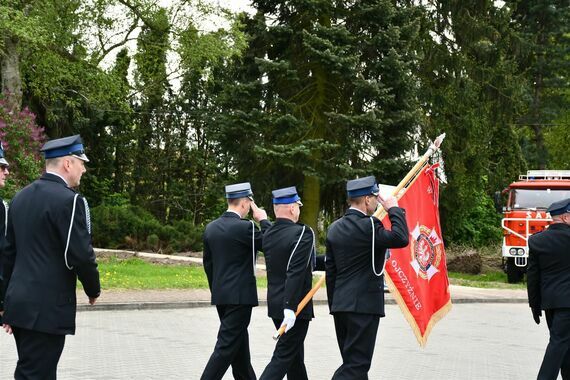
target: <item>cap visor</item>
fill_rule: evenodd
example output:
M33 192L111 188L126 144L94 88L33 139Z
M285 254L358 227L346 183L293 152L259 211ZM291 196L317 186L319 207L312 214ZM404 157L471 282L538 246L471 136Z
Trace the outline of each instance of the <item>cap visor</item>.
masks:
M303 203L299 200L295 202L300 206L303 206Z
M77 158L85 162L89 162L90 161L85 154L78 155L72 154L72 156Z
M0 158L0 165L9 166L9 164L6 160L5 158Z

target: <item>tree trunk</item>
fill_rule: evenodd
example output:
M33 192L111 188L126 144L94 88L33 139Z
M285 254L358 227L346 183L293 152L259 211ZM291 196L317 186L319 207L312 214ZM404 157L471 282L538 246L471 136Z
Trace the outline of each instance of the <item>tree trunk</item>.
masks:
M316 61L310 64L316 86L315 95L313 93L311 119L307 120L311 128L310 138L314 139L322 139L326 140L326 112L329 111L328 96L326 89L327 83L329 83L329 75L320 62ZM319 177L314 175L306 175L304 178L303 195L303 201L304 205L301 217L303 222L313 228L316 235L318 234L318 219L321 202L321 186ZM311 158L313 168L318 170L322 159L322 152L314 152ZM322 15L319 20L320 24L329 27L331 24L329 15Z
M532 127L534 134L535 143L538 157L538 169L542 170L546 169L546 164L548 152L545 145L544 136L542 125L533 125Z
M547 121L543 118L541 101L544 93L544 88L543 73L539 67L534 79L535 86L534 90L533 109L533 124L532 128L534 133L538 162L538 169L542 170L546 169L547 155L547 150L545 146L543 132L542 128L545 121ZM537 39L540 50L537 58L537 62L541 68L546 58L544 54L546 42L546 36L544 32L541 31Z
M22 100L22 80L20 74L19 65L18 42L17 38L9 37L3 37L4 47L4 53L1 58L1 68L2 88L2 92L6 97L9 108L14 111L20 111Z
M304 181L302 203L303 201L302 216L302 222L312 227L316 234L318 233L317 224L320 206L320 181L318 177L314 176L305 176Z

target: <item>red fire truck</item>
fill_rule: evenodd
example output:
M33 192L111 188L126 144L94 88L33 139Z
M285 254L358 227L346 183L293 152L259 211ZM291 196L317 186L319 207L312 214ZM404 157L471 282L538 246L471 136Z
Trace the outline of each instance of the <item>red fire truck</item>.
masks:
M531 170L525 175L520 175L519 180L510 184L508 188L502 192L508 196L507 204L503 209L504 218L502 219L503 237L502 252L504 269L507 274L508 282L513 283L521 281L526 271L528 252L528 236L543 230L551 221L550 215L546 211L550 204L570 197L570 171L544 170Z

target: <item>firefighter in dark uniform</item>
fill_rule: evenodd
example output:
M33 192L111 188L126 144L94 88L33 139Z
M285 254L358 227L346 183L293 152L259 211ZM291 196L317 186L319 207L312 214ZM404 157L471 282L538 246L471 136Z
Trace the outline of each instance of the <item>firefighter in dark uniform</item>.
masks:
M316 265L315 234L311 228L298 222L302 203L295 187L282 188L272 192L274 209L276 220L263 236L264 253L266 260L268 288L267 292L268 314L273 321L276 328L286 325L285 333L279 338L270 362L261 375L260 380L270 380L283 379L285 375L292 380L300 380L307 379L307 374L304 362L304 352L303 347L310 320L314 317L312 301L307 304L300 314L296 317L295 312L299 303L312 288L312 272Z
M2 271L2 252L4 248L6 239L5 238L7 230L8 204L0 197L0 325L2 324L3 304L3 289L2 280L3 276ZM4 153L4 147L0 141L0 188L4 188L6 179L9 174L9 164L5 158Z
M563 379L570 379L570 198L565 200L553 203L548 209L553 221L547 229L531 236L528 241L529 251L527 274L527 287L529 303L535 322L539 325L543 310L545 310L546 321L550 332L550 338L537 379L542 380L556 380L560 371Z
M231 364L234 379L257 379L251 364L247 329L250 322L253 307L258 305L257 287L255 273L255 262L257 251L262 250L262 234L271 224L267 219L267 213L255 205L253 195L249 182L225 186L228 209L222 216L208 224L203 235L204 246L203 255L203 262L211 293L211 303L216 306L220 322L216 345L201 377L204 380L222 379ZM261 231L251 220L245 219L251 208L254 220L260 223Z
M373 354L380 317L384 317L384 278L383 273L387 248L401 248L408 245L408 231L404 210L398 207L397 199L392 196L381 198L374 176L347 181L347 190L350 207L342 218L335 221L328 230L326 240L326 278L329 307L334 320L337 339L343 362L333 375L333 379L354 380L368 379L368 374ZM381 221L372 216L379 203L387 210L392 225L391 230L385 229Z
M15 379L56 379L57 365L63 349L66 335L75 334L76 298L76 282L78 277L92 305L100 294L100 282L95 255L91 243L89 211L86 200L72 189L79 185L87 161L80 135L48 141L42 149L46 159L46 173L16 194L10 205L6 247L4 251L4 329L9 333L13 332L17 346L18 360L15 372Z

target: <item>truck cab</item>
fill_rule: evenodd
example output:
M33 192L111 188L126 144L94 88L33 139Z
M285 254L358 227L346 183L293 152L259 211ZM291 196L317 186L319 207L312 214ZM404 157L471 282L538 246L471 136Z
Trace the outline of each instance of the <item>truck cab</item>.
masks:
M546 170L530 170L524 175L519 175L519 180L510 184L508 188L503 191L507 196L507 203L503 210L503 218L501 223L503 230L503 241L502 248L503 266L509 283L521 282L526 271L528 256L528 236L546 229L552 220L546 210L553 202L559 201L570 197L570 171Z

